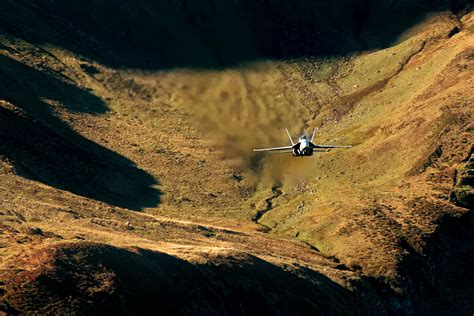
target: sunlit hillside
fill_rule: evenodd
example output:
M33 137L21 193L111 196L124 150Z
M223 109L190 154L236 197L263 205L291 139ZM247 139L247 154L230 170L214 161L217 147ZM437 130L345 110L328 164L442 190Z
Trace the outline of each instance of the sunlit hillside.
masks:
M456 314L468 314L473 312L473 201L474 15L467 1L421 1L381 2L331 1L171 1L103 2L85 5L83 1L6 1L0 3L0 313L53 314L144 313L153 308L167 314ZM317 128L314 143L353 146L296 158L290 154L253 152L254 148L289 146L286 127L294 139Z

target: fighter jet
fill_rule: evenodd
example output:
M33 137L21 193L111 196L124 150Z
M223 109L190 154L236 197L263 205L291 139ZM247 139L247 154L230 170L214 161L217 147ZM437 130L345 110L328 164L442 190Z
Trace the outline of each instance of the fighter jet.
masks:
M285 153L292 153L294 157L312 156L314 152L326 152L333 148L350 148L353 146L337 145L328 145L314 144L313 142L316 131L316 128L315 128L312 135L310 142L307 136L303 134L299 139L298 142L294 143L287 128L286 131L291 143L291 146L278 147L270 148L257 149L253 149L254 152L271 151L279 151Z

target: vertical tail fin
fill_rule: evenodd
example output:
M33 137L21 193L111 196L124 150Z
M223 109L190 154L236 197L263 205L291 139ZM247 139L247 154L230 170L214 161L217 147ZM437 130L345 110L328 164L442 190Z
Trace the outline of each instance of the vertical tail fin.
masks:
M314 128L314 130L310 141L313 142L317 128Z
M292 147L294 144L294 143L288 130L289 129L285 129L290 140Z

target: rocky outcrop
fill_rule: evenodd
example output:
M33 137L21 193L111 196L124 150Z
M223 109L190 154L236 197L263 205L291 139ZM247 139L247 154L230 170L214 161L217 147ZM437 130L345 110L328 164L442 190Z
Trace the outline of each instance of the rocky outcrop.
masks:
M457 174L455 180L455 184L454 188L452 192L452 198L458 203L465 207L470 209L474 209L474 164L473 147L468 156L458 169Z

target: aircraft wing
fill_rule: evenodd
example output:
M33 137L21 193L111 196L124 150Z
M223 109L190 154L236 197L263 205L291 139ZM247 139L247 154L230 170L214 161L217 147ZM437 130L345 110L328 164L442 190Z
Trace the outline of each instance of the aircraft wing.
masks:
M269 151L274 151L291 150L292 148L292 146L286 146L282 147L267 148L259 149L253 149L254 152Z
M315 148L352 148L352 146L351 145L345 146L347 145L324 145L316 144L312 144L312 147Z

